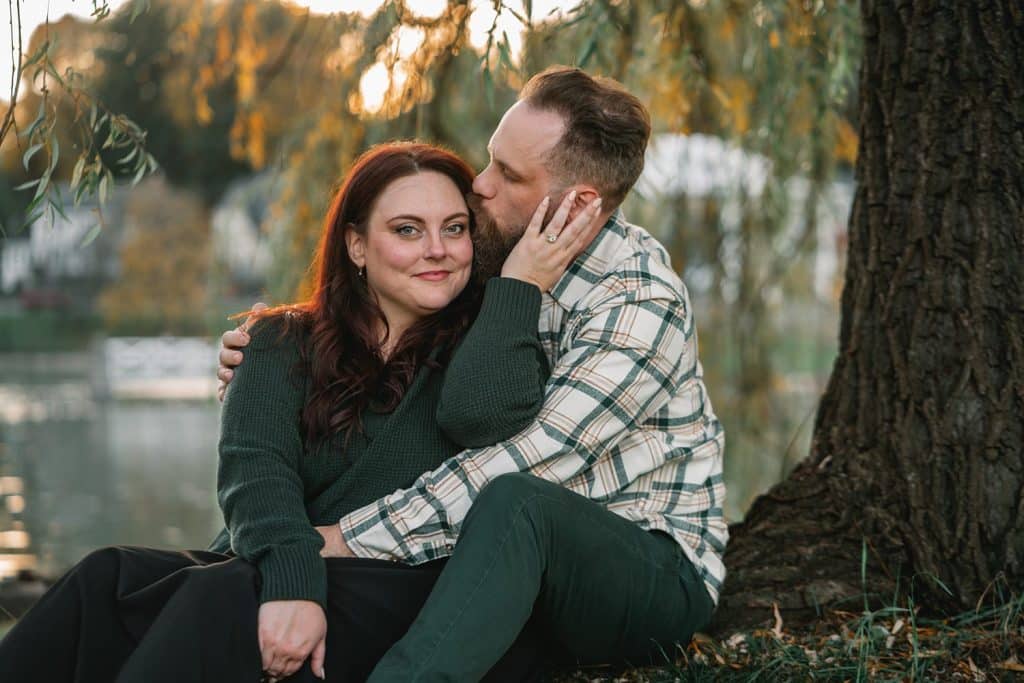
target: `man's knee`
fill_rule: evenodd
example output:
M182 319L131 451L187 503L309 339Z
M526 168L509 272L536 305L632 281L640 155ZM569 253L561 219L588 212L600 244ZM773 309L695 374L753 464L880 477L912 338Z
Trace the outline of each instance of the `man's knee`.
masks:
M523 472L514 472L500 475L488 483L481 491L473 506L492 506L502 509L507 509L511 506L532 498L552 485L537 477Z
M526 473L516 472L501 475L489 482L480 492L470 509L467 518L467 525L475 518L485 517L505 519L511 515L524 512L532 515L541 512L550 497L551 493L561 489L556 485Z

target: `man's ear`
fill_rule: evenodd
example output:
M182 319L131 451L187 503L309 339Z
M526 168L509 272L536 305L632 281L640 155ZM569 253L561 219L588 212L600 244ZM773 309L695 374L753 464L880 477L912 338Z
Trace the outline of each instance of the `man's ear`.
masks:
M593 186L587 185L578 185L574 188L577 194L567 220L567 223L572 221L580 211L584 210L588 205L600 196L599 192Z
M364 268L366 259L365 254L365 238L361 235L352 227L346 229L345 235L346 245L350 260L354 263L357 268Z

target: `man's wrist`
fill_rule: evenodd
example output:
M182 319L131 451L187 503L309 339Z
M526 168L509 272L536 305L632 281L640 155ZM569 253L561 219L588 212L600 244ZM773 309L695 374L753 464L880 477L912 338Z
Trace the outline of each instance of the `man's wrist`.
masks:
M341 529L340 520L339 523L334 525L335 532L336 546L335 550L338 557L353 557L355 556L349 547L345 539Z

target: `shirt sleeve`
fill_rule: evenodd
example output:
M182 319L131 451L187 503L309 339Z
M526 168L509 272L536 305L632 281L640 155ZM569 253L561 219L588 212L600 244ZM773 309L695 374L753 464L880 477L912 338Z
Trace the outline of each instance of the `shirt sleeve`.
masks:
M304 501L304 486L298 469L303 450L300 417L304 401L304 387L297 372L298 354L296 337L283 337L279 321L263 321L253 330L251 342L244 351L244 361L236 370L225 397L221 420L218 473L218 498L231 539L231 547L237 555L257 565L262 576L261 601L300 599L315 601L323 606L326 601L326 574L324 560L318 555L324 540L308 521Z
M624 287L569 321L570 347L559 359L547 385L545 401L535 423L516 436L492 447L464 451L443 463L441 467L420 477L411 488L397 491L344 517L339 523L346 542L355 555L419 563L449 553L470 505L484 485L501 474L521 471L563 484L589 466L626 436L629 428L652 417L697 370L696 347L691 315L683 297L664 286L648 284L632 291Z
M537 331L541 300L540 290L532 284L512 278L492 278L486 286L480 312L447 366L436 417L439 426L451 440L463 447L479 447L491 445L514 436L532 423L541 409L549 367Z

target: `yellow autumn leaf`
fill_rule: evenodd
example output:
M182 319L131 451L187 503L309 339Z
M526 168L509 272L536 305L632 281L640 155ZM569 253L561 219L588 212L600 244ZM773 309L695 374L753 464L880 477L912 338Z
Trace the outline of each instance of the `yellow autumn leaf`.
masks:
M835 153L836 157L851 164L855 163L857 155L859 142L859 136L850 123L845 119L840 118L837 124L836 131L836 136Z

